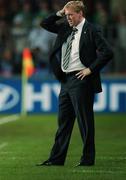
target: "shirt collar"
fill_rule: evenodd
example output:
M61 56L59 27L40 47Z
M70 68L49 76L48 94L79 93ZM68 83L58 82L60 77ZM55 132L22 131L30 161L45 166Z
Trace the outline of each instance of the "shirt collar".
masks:
M82 30L83 26L85 22L85 18L83 18L83 20L75 27L79 30L77 31Z

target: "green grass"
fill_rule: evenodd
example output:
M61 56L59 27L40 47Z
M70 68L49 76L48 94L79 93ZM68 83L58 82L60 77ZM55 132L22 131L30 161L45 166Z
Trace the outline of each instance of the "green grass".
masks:
M52 167L37 167L36 164L47 159L51 148L54 141L55 132L57 128L56 115L31 115L23 119L23 117L16 121L1 125L0 126L0 180L65 180L125 180L126 178L126 118L125 114L120 114L102 115L96 114L95 118L96 134L96 165L92 167L84 167L74 168L75 164L78 163L81 155L82 147L82 143L79 132L77 124L75 124L73 133L66 161L65 166L61 167L56 166ZM2 143L6 146L1 147Z

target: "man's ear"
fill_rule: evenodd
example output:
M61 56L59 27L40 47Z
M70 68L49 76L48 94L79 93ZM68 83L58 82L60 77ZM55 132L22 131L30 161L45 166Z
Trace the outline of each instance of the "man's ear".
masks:
M80 16L83 16L83 12L81 11L79 12Z

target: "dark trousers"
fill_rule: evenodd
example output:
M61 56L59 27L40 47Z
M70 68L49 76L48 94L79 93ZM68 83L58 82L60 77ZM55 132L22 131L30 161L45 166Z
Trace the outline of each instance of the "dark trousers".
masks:
M66 157L72 131L75 120L76 117L77 119L83 143L83 150L81 160L81 162L87 163L90 162L94 162L95 158L95 153L94 132L94 115L93 111L94 93L90 82L90 78L86 77L82 80L78 79L77 78L74 73L69 73L66 78L66 82L61 84L61 90L59 96L59 103L58 124L58 129L56 133L55 140L55 142L52 149L49 160L50 160L57 163L64 163Z

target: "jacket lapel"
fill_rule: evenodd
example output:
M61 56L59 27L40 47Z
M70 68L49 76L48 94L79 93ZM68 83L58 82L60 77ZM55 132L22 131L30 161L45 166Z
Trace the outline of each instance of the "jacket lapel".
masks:
M72 32L72 28L69 27L69 28L63 30L67 32L60 34L62 35L59 35L57 39L53 49L52 54L54 54L54 53L57 49L61 48L62 44L66 41L68 37L71 33ZM80 51L85 44L86 47L87 38L88 26L88 22L89 21L85 20L84 26L83 26L80 40L79 49Z
M85 20L84 26L83 26L81 35L80 40L79 49L81 50L84 44L85 46L87 41L88 25L88 22L89 21Z
M67 29L65 33L62 33L61 36L60 34L56 40L56 42L53 49L53 52L55 52L55 50L59 49L62 45L67 39L68 37L71 33L72 29L70 28L68 29Z
M68 37L71 33L72 32L72 28L69 28L65 33L65 34L61 36L61 43L60 41L61 45L66 41Z

